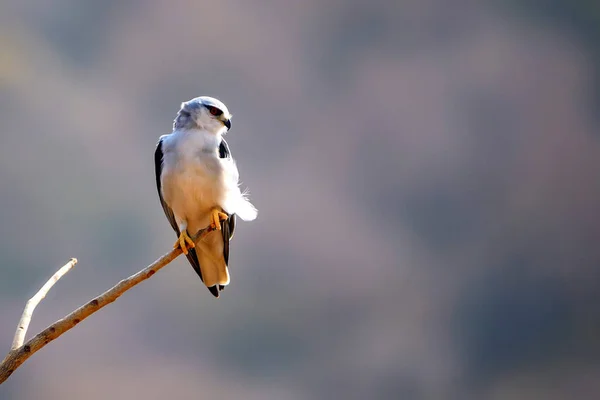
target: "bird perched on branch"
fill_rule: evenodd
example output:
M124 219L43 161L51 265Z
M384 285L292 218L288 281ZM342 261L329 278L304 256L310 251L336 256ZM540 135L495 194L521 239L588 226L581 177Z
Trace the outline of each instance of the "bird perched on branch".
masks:
M214 98L203 96L182 103L173 125L173 132L160 137L155 153L156 182L160 201L166 216L178 237L173 248L180 247L197 274L215 297L219 297L219 292L231 281L228 269L229 253L229 243L235 227L236 215L246 221L254 220L257 215L257 210L239 189L239 173L226 142L222 137L231 127L231 114L222 102ZM196 243L192 239L200 230L209 226L214 230Z

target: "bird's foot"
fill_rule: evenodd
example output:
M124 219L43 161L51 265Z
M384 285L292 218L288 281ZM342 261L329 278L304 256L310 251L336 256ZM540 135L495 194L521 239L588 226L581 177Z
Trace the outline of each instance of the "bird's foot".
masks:
M221 221L226 220L230 217L228 215L217 208L214 208L211 212L211 225L210 223L211 230L221 230Z
M183 230L180 235L178 239L173 246L174 249L179 248L181 248L182 252L186 255L188 254L188 249L194 248L195 244L193 240L188 235L186 230Z

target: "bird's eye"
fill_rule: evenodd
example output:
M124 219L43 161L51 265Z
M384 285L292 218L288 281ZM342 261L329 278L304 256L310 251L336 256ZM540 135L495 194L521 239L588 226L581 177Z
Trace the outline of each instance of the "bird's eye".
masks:
M218 108L213 106L209 106L207 107L211 115L216 116L218 116L222 114L223 112Z

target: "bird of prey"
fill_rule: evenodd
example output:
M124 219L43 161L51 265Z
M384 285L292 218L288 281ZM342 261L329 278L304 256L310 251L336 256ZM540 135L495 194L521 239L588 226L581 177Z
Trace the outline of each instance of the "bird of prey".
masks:
M172 133L160 137L155 153L156 182L160 201L166 216L178 237L173 247L180 247L195 271L214 296L219 298L219 293L231 281L228 269L229 253L229 243L235 227L236 215L246 221L254 220L257 215L257 210L239 189L239 173L226 142L222 136L231 128L231 114L222 102L212 97L202 96L183 103L174 121ZM196 243L191 239L201 230L209 226L215 229Z

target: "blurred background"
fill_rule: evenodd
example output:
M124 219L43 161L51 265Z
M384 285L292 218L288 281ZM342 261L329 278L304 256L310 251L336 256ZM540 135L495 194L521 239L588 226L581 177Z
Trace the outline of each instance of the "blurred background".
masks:
M153 154L158 137L169 132L181 101L207 94L223 100L235 116L227 138L260 217L254 223L239 223L231 252L232 283L218 301L211 296L183 257L32 357L0 389L0 400L59 399L189 399L535 399L594 398L600 394L600 6L596 1L552 0L505 1L445 0L151 1L4 0L0 4L0 346L6 353L25 302L69 257L78 257L79 265L57 284L36 311L29 333L34 333L168 251L175 238L160 206L155 189Z

